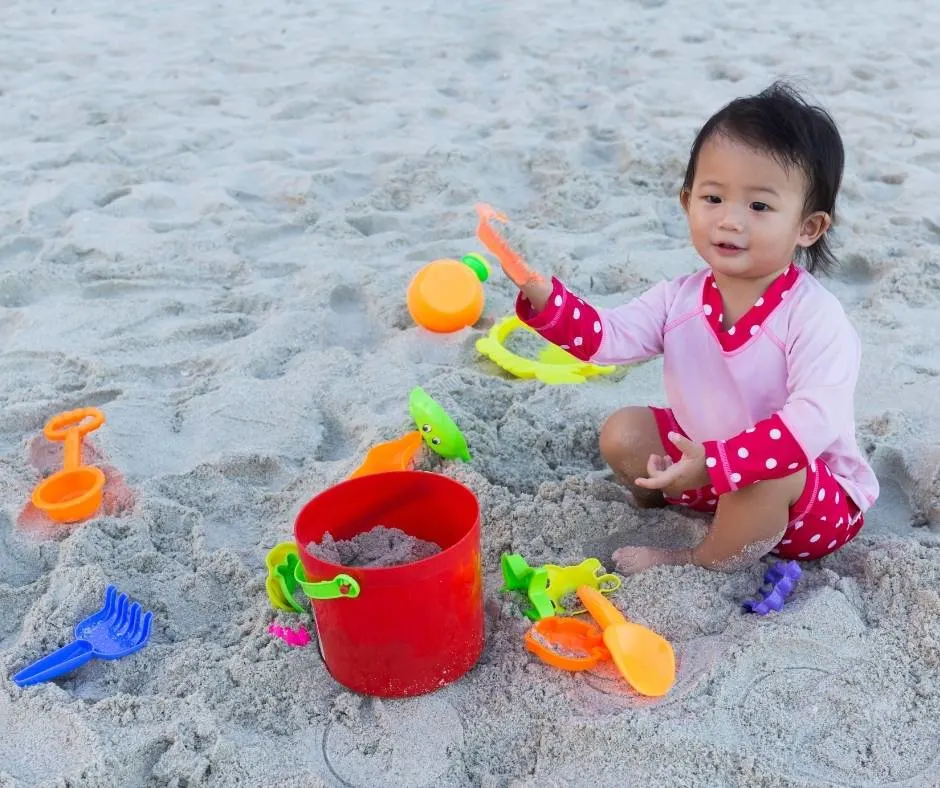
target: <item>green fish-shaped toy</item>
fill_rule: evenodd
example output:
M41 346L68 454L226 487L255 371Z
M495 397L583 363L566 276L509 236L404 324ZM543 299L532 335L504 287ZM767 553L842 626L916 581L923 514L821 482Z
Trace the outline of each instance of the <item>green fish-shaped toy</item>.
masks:
M428 448L446 459L460 459L465 462L469 462L471 457L465 438L457 426L443 408L420 387L415 387L409 394L409 411Z

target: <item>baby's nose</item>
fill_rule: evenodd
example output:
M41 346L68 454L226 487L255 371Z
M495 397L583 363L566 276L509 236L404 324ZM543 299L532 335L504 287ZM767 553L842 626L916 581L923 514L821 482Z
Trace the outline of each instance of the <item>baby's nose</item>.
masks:
M724 230L740 232L744 229L744 221L743 212L733 207L729 207L721 216L719 222L719 227Z

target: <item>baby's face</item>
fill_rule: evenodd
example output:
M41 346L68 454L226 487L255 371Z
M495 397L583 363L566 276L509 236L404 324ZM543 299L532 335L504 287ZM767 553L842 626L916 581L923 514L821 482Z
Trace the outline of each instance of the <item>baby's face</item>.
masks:
M692 191L683 197L693 244L700 255L717 275L758 280L783 269L790 263L802 233L804 199L806 184L803 174L794 166L787 170L771 156L721 136L708 140L700 149Z

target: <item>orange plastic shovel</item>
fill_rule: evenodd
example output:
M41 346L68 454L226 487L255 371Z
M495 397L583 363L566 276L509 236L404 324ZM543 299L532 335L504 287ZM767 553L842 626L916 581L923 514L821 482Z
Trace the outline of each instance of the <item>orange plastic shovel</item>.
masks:
M657 697L665 695L674 684L676 676L676 662L673 648L667 640L653 631L639 624L628 622L624 617L598 590L582 584L577 590L578 597L603 631L603 641L619 671L631 686L642 695Z
M415 456L421 447L423 442L422 434L417 431L412 431L396 439L375 445L368 452L362 464L350 474L349 479L386 471L407 470L412 466Z
M33 491L32 503L56 522L68 523L80 521L91 517L100 506L105 479L104 473L98 467L82 464L82 444L84 434L99 428L105 421L104 413L95 408L84 408L58 414L50 419L44 427L44 436L51 441L64 441L64 459L63 468L42 481Z

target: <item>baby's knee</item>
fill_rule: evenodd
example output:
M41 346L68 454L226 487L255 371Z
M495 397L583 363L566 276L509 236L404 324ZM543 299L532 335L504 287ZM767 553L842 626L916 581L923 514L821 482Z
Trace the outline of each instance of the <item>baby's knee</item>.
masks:
M625 443L623 436L624 432L622 415L622 411L617 411L609 416L602 425L599 436L599 450L604 460L610 465L622 459Z
M648 431L643 417L648 413L648 408L632 407L627 407L614 412L605 421L601 428L599 438L599 447L601 455L609 465L618 465L636 453L636 447L643 442L644 432Z

